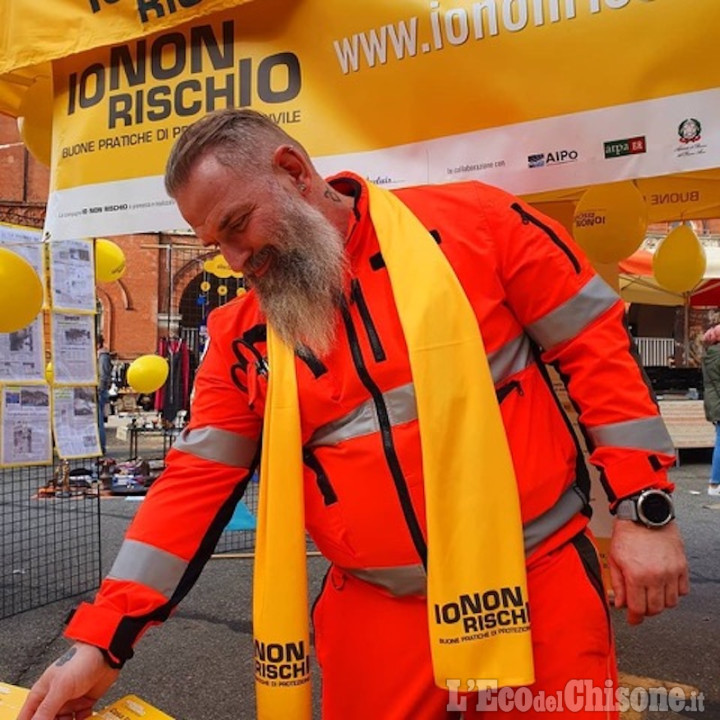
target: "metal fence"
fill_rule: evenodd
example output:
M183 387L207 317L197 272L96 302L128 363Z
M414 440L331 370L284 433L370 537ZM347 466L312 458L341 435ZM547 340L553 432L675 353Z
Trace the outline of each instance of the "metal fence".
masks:
M100 474L94 458L70 461L65 467L58 459L55 466L12 467L0 471L0 619L96 589L101 581ZM168 317L168 330L171 321L179 323L180 335L190 348L192 367L196 367L206 337L204 331L209 311L243 292L244 284L241 278L215 276L204 267L204 261L214 253L197 246L181 246L166 250L168 274L165 291L160 297L158 311ZM142 455L161 466L174 437L172 432L128 434L112 449L124 458L126 441L128 457ZM235 523L224 532L215 551L221 553L253 550L256 533L251 529L238 529L242 524ZM257 510L257 482L251 482L243 502L251 520ZM72 473L72 482L62 483L62 467ZM85 488L79 478L92 475L91 486Z
M254 552L256 538L254 529L233 529L239 526L232 520L230 524L222 534L215 548L215 553L221 554L225 553L248 552ZM249 483L242 501L250 516L257 517L258 495L258 483L254 480ZM236 518L238 514L236 510Z
M0 471L0 619L89 591L98 586L101 572L100 523L100 502L97 482L87 480L96 474L92 460L70 462L64 475L62 465L17 467Z
M644 367L652 366L667 367L672 365L671 358L675 358L675 339L669 338L639 337L635 339L638 352Z

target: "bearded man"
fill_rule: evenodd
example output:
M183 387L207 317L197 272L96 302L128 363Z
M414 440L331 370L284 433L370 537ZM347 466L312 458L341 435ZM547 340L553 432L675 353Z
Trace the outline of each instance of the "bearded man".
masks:
M474 182L384 192L349 172L324 181L301 146L262 114L234 109L211 114L187 129L171 151L165 187L204 245L219 248L233 270L244 272L253 290L211 314L209 347L197 376L191 422L168 455L166 472L153 486L131 527L119 554L94 603L79 606L65 633L77 643L35 685L19 719L86 718L149 625L164 621L196 580L261 457L261 488L254 597L255 664L259 718L310 718L304 529L332 564L314 612L316 654L323 675L323 716L326 720L488 717L498 687L519 698L565 697L571 682L582 682L587 695L568 707L556 706L552 717L618 718L611 694L617 681L611 625L596 553L589 530L589 480L578 442L555 394L544 365L557 365L578 411L592 462L600 469L615 520L610 559L615 602L634 624L671 606L688 590L687 566L674 517L667 472L674 450L625 332L623 302L598 276L561 226L505 192ZM528 717L526 703L505 703L499 710L508 717Z

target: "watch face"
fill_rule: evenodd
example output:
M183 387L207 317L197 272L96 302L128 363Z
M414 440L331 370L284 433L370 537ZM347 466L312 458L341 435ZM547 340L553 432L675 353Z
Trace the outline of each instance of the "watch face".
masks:
M661 492L654 492L643 496L641 504L638 509L647 520L653 524L663 524L667 522L671 519L672 513L671 503L666 495Z

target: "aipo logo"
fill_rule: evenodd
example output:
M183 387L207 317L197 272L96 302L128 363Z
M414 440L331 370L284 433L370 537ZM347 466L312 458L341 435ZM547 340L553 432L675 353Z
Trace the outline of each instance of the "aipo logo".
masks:
M575 150L568 150L564 149L558 151L546 153L533 154L528 156L528 167L531 168L543 167L553 165L569 163L577 161L579 153Z

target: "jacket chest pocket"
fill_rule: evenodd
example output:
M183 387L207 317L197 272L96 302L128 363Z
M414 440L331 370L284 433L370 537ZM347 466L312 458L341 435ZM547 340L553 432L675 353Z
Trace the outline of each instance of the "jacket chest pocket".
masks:
M303 452L305 488L304 487L306 528L320 551L330 560L338 564L352 565L356 557L356 552L350 540L349 528L336 492L324 468L313 451L305 447Z

